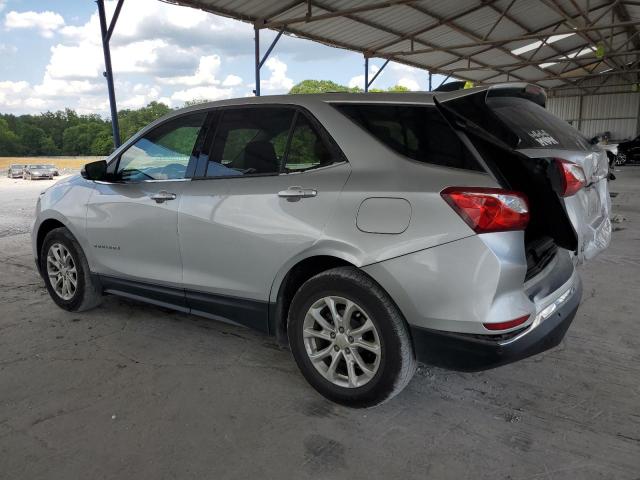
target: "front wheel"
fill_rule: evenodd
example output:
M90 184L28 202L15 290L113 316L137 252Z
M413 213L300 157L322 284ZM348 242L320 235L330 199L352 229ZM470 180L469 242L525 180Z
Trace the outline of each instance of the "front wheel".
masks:
M45 237L40 254L40 268L48 291L51 297L58 306L66 310L77 312L87 310L96 306L101 302L102 296L100 288L92 278L86 258L78 242L68 229L62 227L51 230Z
M303 284L294 297L289 311L288 326L289 341L295 360L308 382L321 394L331 400L352 407L371 407L390 399L406 386L415 372L416 362L408 327L400 312L383 289L368 276L354 267L340 267L320 273Z

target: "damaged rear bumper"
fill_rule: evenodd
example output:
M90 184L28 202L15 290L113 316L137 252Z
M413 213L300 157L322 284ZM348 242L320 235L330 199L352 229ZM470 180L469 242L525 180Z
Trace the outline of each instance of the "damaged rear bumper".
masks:
M455 370L466 371L480 371L517 361L540 353L556 346L561 342L576 314L582 295L582 284L576 272L571 280L556 295L538 309L534 322L523 330L507 338L503 336L458 334L411 326L411 332L417 359L422 362Z

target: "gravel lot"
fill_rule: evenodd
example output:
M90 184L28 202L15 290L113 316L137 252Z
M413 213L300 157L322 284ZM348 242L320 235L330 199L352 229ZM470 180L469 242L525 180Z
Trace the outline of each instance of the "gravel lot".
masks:
M34 267L28 233L38 192L53 182L0 179L0 473L0 478L14 479L135 478L231 478L504 479L640 479L640 207L640 167L623 167L610 187L619 194L614 200L614 212L626 218L617 224L611 249L582 269L585 299L562 346L534 358L482 373L464 374L423 366L407 389L391 402L372 410L350 410L327 402L305 383L288 351L279 349L271 339L250 331L109 296L100 308L83 314L66 313L53 305Z

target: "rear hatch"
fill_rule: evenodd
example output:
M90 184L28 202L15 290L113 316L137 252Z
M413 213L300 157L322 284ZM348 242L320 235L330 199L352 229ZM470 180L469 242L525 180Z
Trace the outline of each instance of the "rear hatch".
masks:
M541 88L525 84L511 84L459 92L436 98L443 112L453 124L468 133L468 137L487 163L489 169L512 188L521 190L528 194L547 218L539 221L538 229L535 224L529 234L528 248L538 249L532 255L548 255L549 237L559 246L575 251L577 263L581 263L594 257L608 246L611 238L610 201L608 190L608 160L605 151L593 147L583 135L567 123L551 114L544 108L546 97ZM577 164L584 173L584 186L571 195L563 196L562 163ZM569 230L565 224L568 220L572 226Z

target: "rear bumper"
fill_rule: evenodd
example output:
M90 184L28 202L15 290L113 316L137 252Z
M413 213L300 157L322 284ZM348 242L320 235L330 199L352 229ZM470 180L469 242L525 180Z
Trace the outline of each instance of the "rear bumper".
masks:
M560 292L558 300L563 300L547 318L543 318L543 309L536 314L536 318L532 324L514 336L506 340L496 336L486 336L452 333L411 326L411 332L417 359L422 362L455 370L466 371L481 371L517 361L540 353L558 345L564 337L576 314L582 295L582 286L578 275L565 290Z

